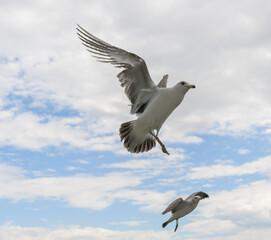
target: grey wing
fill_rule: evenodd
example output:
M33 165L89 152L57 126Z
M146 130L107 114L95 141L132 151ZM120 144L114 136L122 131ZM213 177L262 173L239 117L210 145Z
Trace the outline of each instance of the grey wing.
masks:
M177 199L170 204L162 213L163 215L171 211L172 213L176 212L177 208L178 209L183 205L184 201L182 198L179 198Z
M194 196L198 196L202 198L201 199L207 198L210 196L206 193L201 191L197 192L196 192L192 194L188 197L187 196L186 200L192 199Z
M162 79L158 84L157 86L160 88L166 88L167 86L168 74L167 74L165 75L164 75Z
M117 75L122 87L125 87L125 92L132 104L131 111L132 114L139 114L144 111L147 105L150 100L155 94L157 87L150 77L145 61L141 58L135 54L131 53L107 43L96 37L78 25L77 29L78 33L77 33L84 46L86 46L88 51L92 53L92 56L98 59L98 61L106 63L110 63L119 68L124 68L124 70ZM148 91L142 92L143 89Z

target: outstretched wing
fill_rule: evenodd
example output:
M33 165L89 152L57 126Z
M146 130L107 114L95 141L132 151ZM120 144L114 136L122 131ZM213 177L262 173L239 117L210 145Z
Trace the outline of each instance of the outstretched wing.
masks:
M171 211L172 213L176 212L177 208L178 209L183 205L184 201L182 198L179 198L177 199L170 204L162 213L163 215Z
M186 200L192 199L194 196L198 196L202 198L201 199L207 198L210 196L204 192L200 191L201 192L196 192L192 194L188 197L187 196Z
M88 51L91 52L94 57L98 59L98 61L106 63L110 63L119 68L124 68L124 70L118 74L117 78L118 77L122 87L125 87L125 92L132 104L131 113L134 114L138 114L142 113L145 109L149 101L155 94L157 87L152 80L149 74L145 61L141 58L135 54L131 53L107 43L96 37L78 25L77 29L79 38L81 39L84 46L86 46Z

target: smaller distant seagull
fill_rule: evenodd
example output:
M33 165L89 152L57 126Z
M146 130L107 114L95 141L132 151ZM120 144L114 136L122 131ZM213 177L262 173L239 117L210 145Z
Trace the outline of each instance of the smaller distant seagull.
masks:
M163 223L162 226L164 228L171 222L175 220L176 220L176 226L174 231L176 231L178 227L178 219L183 217L193 211L197 206L200 200L204 199L209 197L209 195L203 192L196 192L192 194L184 200L181 198L179 198L172 202L162 213L163 215L171 211L172 215L169 219L169 220Z
M156 85L152 80L148 71L147 66L144 60L135 54L131 53L107 43L96 37L78 25L77 29L78 33L77 33L82 42L98 61L106 63L110 63L124 70L117 75L121 84L121 86L125 88L125 92L131 103L131 108L130 113L138 116L137 120L122 123L120 127L120 137L128 151L132 153L146 152L153 148L156 144L155 140L160 144L164 153L169 154L164 145L158 137L158 134L160 129L167 118L182 101L187 91L191 88L195 88L195 86L191 85L184 81L181 81L171 88L167 88L167 83L168 75L164 75L161 81Z

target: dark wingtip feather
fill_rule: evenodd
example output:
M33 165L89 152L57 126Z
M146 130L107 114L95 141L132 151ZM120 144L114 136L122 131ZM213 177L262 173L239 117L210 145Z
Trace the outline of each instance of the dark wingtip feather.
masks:
M168 222L164 222L162 225L163 229L164 228L167 226Z

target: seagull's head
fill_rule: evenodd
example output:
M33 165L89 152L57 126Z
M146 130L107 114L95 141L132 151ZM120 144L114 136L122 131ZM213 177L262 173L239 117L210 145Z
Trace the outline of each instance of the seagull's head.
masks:
M192 85L185 81L182 81L178 83L177 82L177 86L186 92L187 91L191 88L195 88L195 85Z
M194 203L197 203L203 198L197 195L195 196L194 196L192 200Z

